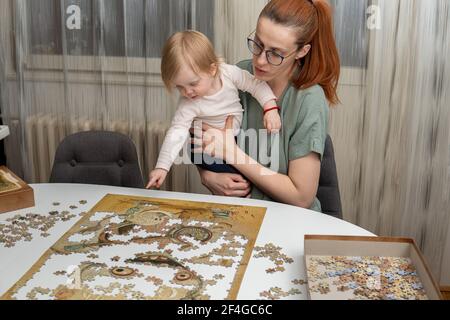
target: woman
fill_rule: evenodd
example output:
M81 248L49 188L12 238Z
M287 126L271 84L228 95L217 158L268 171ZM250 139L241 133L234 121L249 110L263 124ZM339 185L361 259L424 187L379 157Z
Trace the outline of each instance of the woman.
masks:
M251 190L251 197L256 199L273 200L314 210L321 211L320 203L316 197L320 173L320 164L328 128L328 104L334 105L339 102L336 92L339 76L339 59L333 33L331 8L326 0L272 0L265 7L259 16L256 29L248 38L249 49L253 54L253 60L239 62L238 66L251 72L259 79L267 82L278 99L282 123L278 153L279 166L276 172L265 167L247 154L250 146L241 149L225 129L221 130L204 125L201 136L197 135L193 142L203 147L201 151L232 164L242 175L223 173L216 173L199 169L203 184L215 194L231 196L248 196ZM261 125L263 116L261 108L249 95L242 93L240 97L245 110L242 129L264 129ZM227 119L227 128L231 128L232 119ZM248 180L253 184L251 189Z

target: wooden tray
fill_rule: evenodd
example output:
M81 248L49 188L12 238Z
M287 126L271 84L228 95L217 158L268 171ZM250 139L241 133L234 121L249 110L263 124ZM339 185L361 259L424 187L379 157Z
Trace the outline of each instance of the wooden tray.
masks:
M4 213L34 206L35 205L34 198L34 193L32 188L26 183L18 177L5 166L0 166L0 213Z

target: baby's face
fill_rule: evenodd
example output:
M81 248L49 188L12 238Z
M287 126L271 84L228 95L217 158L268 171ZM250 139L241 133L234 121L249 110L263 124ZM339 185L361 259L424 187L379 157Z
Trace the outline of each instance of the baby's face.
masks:
M214 84L216 80L214 76L215 73L204 73L196 74L191 68L187 66L183 66L178 73L173 82L174 86L178 89L181 95L191 100L194 100L198 98L214 94L215 88Z

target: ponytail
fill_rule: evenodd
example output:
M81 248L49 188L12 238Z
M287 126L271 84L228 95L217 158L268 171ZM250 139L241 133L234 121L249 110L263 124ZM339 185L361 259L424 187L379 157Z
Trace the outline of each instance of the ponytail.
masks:
M308 54L299 61L300 71L295 73L291 80L293 85L298 89L305 89L317 84L323 88L326 98L332 106L340 103L336 92L340 73L340 61L334 37L332 13L331 7L326 0L272 0L266 6L259 17L266 17L279 24L295 29L297 32L297 43L300 49L304 46L310 44L311 48Z

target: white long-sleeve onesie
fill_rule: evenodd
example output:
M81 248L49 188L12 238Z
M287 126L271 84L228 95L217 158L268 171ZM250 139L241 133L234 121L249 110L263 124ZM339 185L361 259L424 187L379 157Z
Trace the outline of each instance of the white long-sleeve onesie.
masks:
M236 66L223 63L220 66L220 78L222 83L222 87L215 95L201 97L195 100L190 100L186 98L182 97L169 129L164 140L158 159L156 167L162 169L169 170L183 146L188 136L193 121L201 121L213 127L224 128L227 116L234 116L233 130L236 136L239 132L242 120L243 110L239 97L238 89L252 94L262 106L271 100L276 100L276 97L266 82L257 79L247 71L243 70Z

